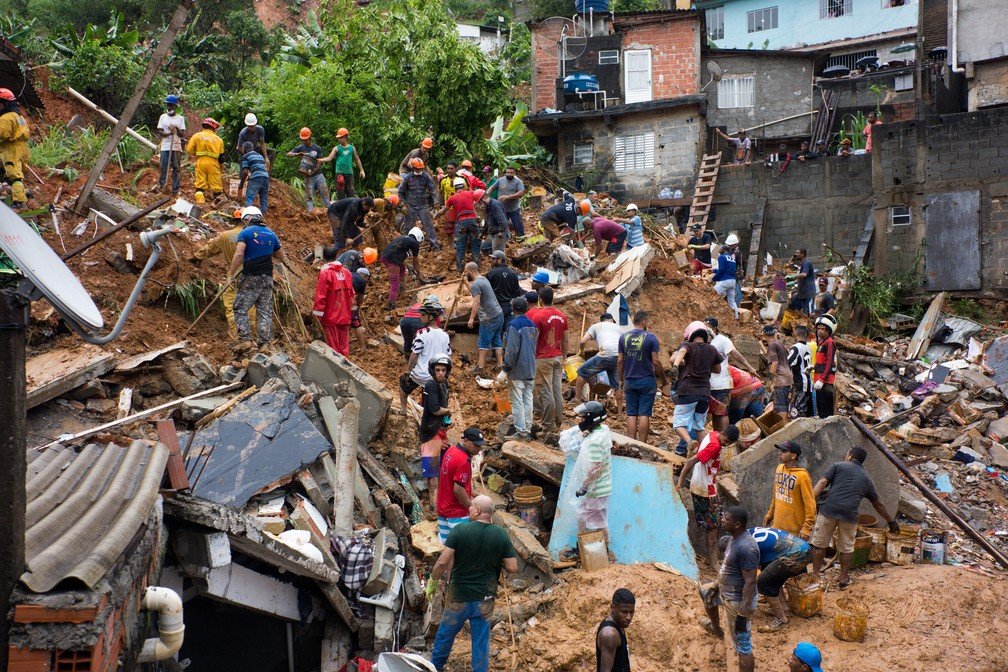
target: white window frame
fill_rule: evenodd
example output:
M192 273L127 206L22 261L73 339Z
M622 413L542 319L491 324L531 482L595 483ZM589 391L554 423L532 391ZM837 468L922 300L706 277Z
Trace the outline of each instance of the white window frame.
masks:
M775 5L747 12L747 27L748 33L762 32L768 30L772 30L779 27L779 19L778 6ZM758 16L759 19L758 26L755 20ZM773 25L764 25L772 22Z
M746 75L729 75L722 78L717 84L717 105L719 109L755 108L755 74Z
M605 65L620 64L620 50L615 49L613 50L600 50L598 62L599 65Z
M619 135L613 136L613 169L618 172L652 170L655 166L655 134L652 130L644 133Z
M898 205L890 206L890 222L892 227L905 226L909 226L912 222L912 214L908 206Z
M819 16L820 20L827 20L850 15L853 13L853 0L819 0ZM841 13L834 15L829 12L834 8L838 8Z
M894 85L894 91L909 91L914 89L914 77L913 72L908 72L903 74L899 74L895 76Z
M712 40L719 40L724 38L724 5L711 8L705 10L705 20L707 31L707 37ZM712 16L714 19L712 22Z
M575 141L573 144L571 157L572 165L576 166L591 165L594 161L594 145L593 140L587 140L583 141ZM583 156L587 152L587 159ZM579 153L582 156L579 158Z

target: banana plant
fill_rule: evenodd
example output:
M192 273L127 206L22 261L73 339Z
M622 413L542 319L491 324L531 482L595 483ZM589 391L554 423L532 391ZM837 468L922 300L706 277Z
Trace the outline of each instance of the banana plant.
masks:
M90 23L79 36L72 26L67 26L62 37L49 41L58 53L71 59L82 45L95 42L101 46L112 46L131 51L136 55L142 54L147 48L140 42L139 30L125 30L123 15L113 9L105 28Z

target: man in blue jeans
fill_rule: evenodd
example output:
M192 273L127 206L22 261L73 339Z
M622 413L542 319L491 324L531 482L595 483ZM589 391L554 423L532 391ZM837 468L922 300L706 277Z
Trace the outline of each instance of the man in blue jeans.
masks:
M510 574L519 572L516 553L506 531L491 522L495 504L489 496L479 495L472 499L469 509L469 521L455 526L448 535L445 546L434 567L426 590L427 598L431 599L446 571L451 568L450 583L444 611L434 641L431 661L438 672L444 668L457 635L468 621L470 626L471 644L471 668L473 672L488 672L489 664L490 625L488 618L492 615L499 576L502 568Z
M671 390L670 385L667 381L664 368L658 356L659 344L657 336L647 330L649 315L646 311L639 311L632 316L636 328L622 336L619 341L617 367L619 386L623 391L627 420L627 432L630 438L643 442L647 442L651 418L658 386L657 379L661 381L663 394L669 395Z
M268 208L268 195L270 180L265 158L259 153L255 151L255 147L252 142L245 142L242 147L243 155L240 166L241 174L238 189L240 193L247 181L247 188L245 192L245 206L252 206L258 195L259 201L259 209L265 215Z

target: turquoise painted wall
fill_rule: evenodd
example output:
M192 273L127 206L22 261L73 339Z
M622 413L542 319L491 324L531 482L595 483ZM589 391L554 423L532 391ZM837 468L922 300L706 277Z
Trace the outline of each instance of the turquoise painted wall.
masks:
M842 17L820 19L820 0L729 0L722 3L724 14L724 38L714 41L719 48L762 48L768 39L767 49L778 49L829 42L836 40L855 38L916 26L918 5L915 0L899 7L883 8L884 0L851 0L852 12ZM748 32L748 12L775 6L778 8L778 25L776 29ZM714 2L698 2L698 8L708 9L718 5Z

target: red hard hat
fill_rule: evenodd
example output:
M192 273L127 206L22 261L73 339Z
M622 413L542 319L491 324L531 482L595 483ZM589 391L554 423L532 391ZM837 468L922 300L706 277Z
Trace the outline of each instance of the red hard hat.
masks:
M400 201L398 194L390 194L386 199L387 203L391 204L394 207L398 206Z
M300 139L305 140L311 139L312 132L309 127L304 127L300 129L299 135Z
M413 157L410 162L411 167L415 169L424 169L424 161L418 157Z
M476 201L480 201L485 196L486 192L485 190L481 189L477 189L472 193L474 193L474 197Z
M428 137L424 138L420 145L424 148L429 149L433 147L433 142L432 138Z
M210 117L202 119L202 125L207 126L215 130L219 128L220 124L217 121Z
M4 100L13 101L15 100L15 95L10 89L6 88L0 88L0 99Z

